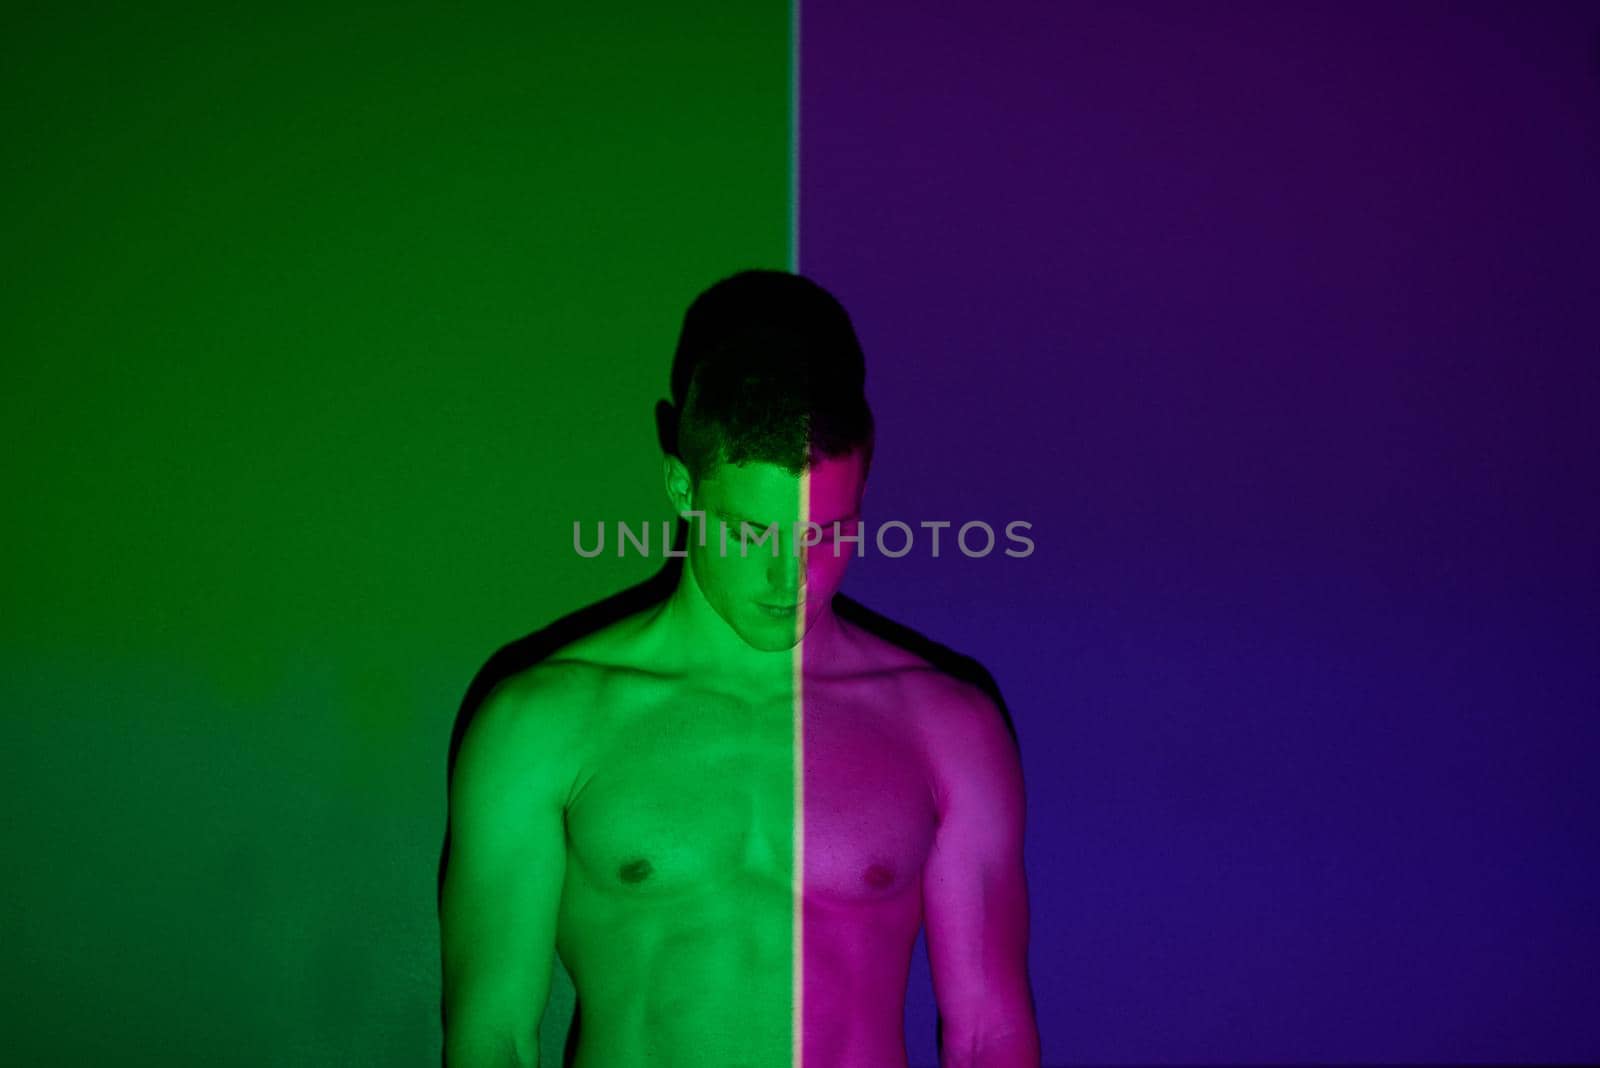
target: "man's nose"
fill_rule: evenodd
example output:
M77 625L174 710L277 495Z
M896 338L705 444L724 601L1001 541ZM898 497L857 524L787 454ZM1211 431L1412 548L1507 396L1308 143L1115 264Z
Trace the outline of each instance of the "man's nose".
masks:
M767 576L769 583L786 592L802 592L805 586L806 562L805 557L807 550L797 543L783 544L778 554L771 559L767 572Z

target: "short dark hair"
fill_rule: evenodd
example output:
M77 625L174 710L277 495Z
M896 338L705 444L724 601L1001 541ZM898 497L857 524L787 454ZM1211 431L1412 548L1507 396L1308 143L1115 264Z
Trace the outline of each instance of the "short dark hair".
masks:
M678 453L697 480L719 463L740 464L765 461L797 474L816 457L840 457L860 449L869 464L875 429L863 390L809 350L805 342L785 333L751 328L704 357L696 367L680 419Z
M875 428L864 390L865 366L860 346L845 308L817 283L796 274L753 269L724 279L701 294L687 311L672 371L673 402L678 414L674 448L697 480L718 463L768 462L798 473L816 456L837 457L861 450L870 463Z

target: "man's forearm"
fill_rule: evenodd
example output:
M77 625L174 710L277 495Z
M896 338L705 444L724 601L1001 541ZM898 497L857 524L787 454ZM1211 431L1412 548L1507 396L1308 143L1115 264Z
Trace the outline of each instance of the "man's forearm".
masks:
M953 1036L948 1035L941 1051L940 1068L1039 1068L1040 1054L1037 1032L1031 1022L1011 1030L986 1034L980 1037L950 1040Z
M539 1068L539 1053L537 1045L521 1043L509 1036L502 1034L474 1034L446 1033L443 1068Z

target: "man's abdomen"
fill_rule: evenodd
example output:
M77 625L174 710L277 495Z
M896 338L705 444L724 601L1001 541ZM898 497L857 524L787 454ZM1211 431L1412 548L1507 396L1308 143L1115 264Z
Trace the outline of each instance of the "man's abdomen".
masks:
M792 902L789 890L763 880L734 880L712 889L619 908L608 902L581 902L565 911L562 952L583 1009L576 1068L630 1068L636 1066L727 1068L777 1068L792 1063L793 984Z

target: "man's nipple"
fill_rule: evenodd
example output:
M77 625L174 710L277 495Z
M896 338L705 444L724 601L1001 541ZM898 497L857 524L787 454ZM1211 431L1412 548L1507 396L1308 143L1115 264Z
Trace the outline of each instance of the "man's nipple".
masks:
M863 875L863 881L874 890L881 890L886 888L894 882L894 872L884 864L871 864Z
M644 858L639 858L620 865L618 872L619 877L624 883L633 884L638 884L649 878L653 871L653 867L649 860Z

